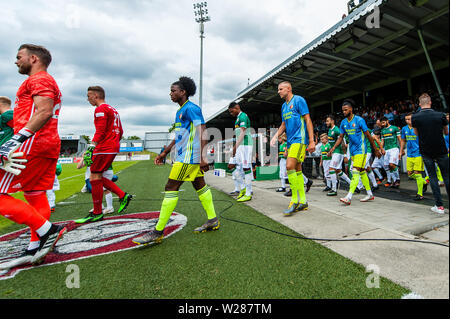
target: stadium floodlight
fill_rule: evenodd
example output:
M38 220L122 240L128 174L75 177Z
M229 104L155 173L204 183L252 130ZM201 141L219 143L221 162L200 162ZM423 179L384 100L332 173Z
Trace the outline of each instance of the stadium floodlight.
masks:
M202 107L203 82L203 49L204 29L204 23L205 23L211 20L208 15L207 2L201 2L194 4L195 21L200 24L200 37L201 41L200 48L200 72L199 95L199 105L201 109Z

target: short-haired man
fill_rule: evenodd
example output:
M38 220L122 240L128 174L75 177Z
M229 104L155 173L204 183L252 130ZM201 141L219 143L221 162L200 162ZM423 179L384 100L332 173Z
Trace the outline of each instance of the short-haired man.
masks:
M430 209L439 214L445 214L436 172L435 164L436 162L441 171L447 194L449 194L449 163L448 150L445 143L444 135L448 134L448 121L444 113L435 111L431 108L432 104L430 96L426 93L419 96L419 103L422 110L412 115L411 123L414 130L419 139L419 149L430 178L430 183L435 200L435 206Z
M105 92L103 88L99 86L92 86L87 89L87 95L88 101L91 105L96 107L94 113L95 134L84 156L84 160L87 166L90 166L90 181L92 189L92 195L94 210L85 217L74 221L77 223L88 223L102 220L104 216L102 206L104 187L118 196L120 201L120 206L117 213L121 213L128 205L132 198L132 195L127 193L122 190L110 179L103 177L103 173L109 169L120 150L120 140L123 134L122 126L119 114L116 109L105 102Z
M425 180L422 176L424 169L424 165L422 157L420 153L419 147L419 143L418 138L414 131L414 129L411 124L412 113L408 113L405 118L407 125L402 128L401 135L401 139L399 161L405 154L404 149L406 145L407 155L407 168L408 176L417 181L417 196L413 199L416 201L423 200L424 198L423 194L424 190L426 191L427 184Z
M311 153L315 152L314 131L313 126L308 107L304 98L298 95L294 95L292 91L292 86L290 82L284 81L278 85L278 94L285 102L282 107L282 123L277 132L271 141L271 146L275 146L280 135L286 131L288 149L287 170L292 196L288 209L284 211L284 216L289 216L298 211L303 211L308 209L308 204L306 200L306 196L302 166L307 151Z
M253 178L252 171L252 159L253 141L250 130L251 130L250 120L246 113L242 112L240 105L235 102L231 102L228 109L229 113L234 117L236 117L235 126L235 130L236 142L232 150L232 155L235 160L235 166L239 166L235 170L239 171L243 170L244 175L243 178L243 182L245 186L241 191L237 198L237 202L244 202L252 199L252 182Z
M17 91L14 113L14 133L13 137L0 146L0 214L16 223L28 225L31 230L30 244L21 257L12 261L15 266L28 263L40 263L66 231L65 227L55 225L49 222L51 211L46 195L46 190L51 189L53 185L57 163L60 151L60 140L58 132L58 120L61 104L61 94L57 84L53 77L47 73L47 69L52 59L49 51L41 46L30 44L20 45L16 58L16 64L20 74L29 75ZM23 191L27 203L8 194ZM22 156L25 158L18 161L17 156ZM26 166L21 165L26 162Z

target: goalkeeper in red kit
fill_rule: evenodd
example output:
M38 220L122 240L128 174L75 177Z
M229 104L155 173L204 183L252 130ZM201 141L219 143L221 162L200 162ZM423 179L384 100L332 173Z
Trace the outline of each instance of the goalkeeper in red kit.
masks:
M14 135L0 146L0 214L5 217L17 223L26 225L30 228L31 236L30 243L24 252L8 262L0 264L0 269L9 269L16 266L29 263L40 263L66 231L65 227L56 225L49 222L51 211L46 195L46 190L51 189L53 184L60 148L60 140L58 132L58 118L61 106L61 94L57 84L53 77L47 73L47 69L52 59L50 52L44 47L31 44L24 44L19 47L15 63L20 74L29 75L18 90L16 95L13 119L14 125ZM8 195L22 191L26 202Z
M92 187L92 195L94 210L85 217L74 221L81 224L99 221L103 219L102 205L104 188L112 192L118 196L120 200L120 206L117 213L120 213L127 207L133 196L121 190L115 183L108 179L103 177L103 172L108 170L120 150L120 140L123 134L122 126L119 114L115 108L105 103L105 92L103 88L99 86L90 86L87 91L87 97L90 104L96 107L94 114L95 133L91 143L88 147L85 153L84 158L85 164L91 168L90 182Z

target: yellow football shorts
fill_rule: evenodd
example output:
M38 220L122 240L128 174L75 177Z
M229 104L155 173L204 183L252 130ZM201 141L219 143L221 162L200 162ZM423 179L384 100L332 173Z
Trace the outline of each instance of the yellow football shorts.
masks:
M169 179L179 181L194 181L196 178L205 176L204 175L204 174L200 167L200 164L187 164L179 162L175 162L173 166L169 176Z
M365 168L367 158L367 154L358 154L351 157L353 167L356 168Z
M298 143L293 143L288 150L288 158L295 158L299 163L303 163L305 158L307 145Z
M418 172L424 171L424 163L422 158L421 156L419 157L408 157L407 160L407 171L409 172L420 171Z

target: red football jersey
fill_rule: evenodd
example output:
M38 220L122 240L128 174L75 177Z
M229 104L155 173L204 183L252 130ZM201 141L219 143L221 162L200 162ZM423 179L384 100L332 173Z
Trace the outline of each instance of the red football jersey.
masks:
M35 107L33 97L38 96L50 98L54 100L53 116L35 135L24 142L18 151L23 152L27 155L49 158L59 158L60 152L60 147L61 143L58 131L58 118L61 106L61 93L57 84L53 77L46 72L43 71L30 76L22 84L18 90L16 96L14 111L14 133L16 133L25 127L35 112Z
M120 149L120 140L123 134L122 126L119 114L116 109L111 106L107 104L102 104L95 109L94 118L94 122L96 130L94 137L91 141L98 143L94 150L93 155L103 154L115 154L119 153Z

